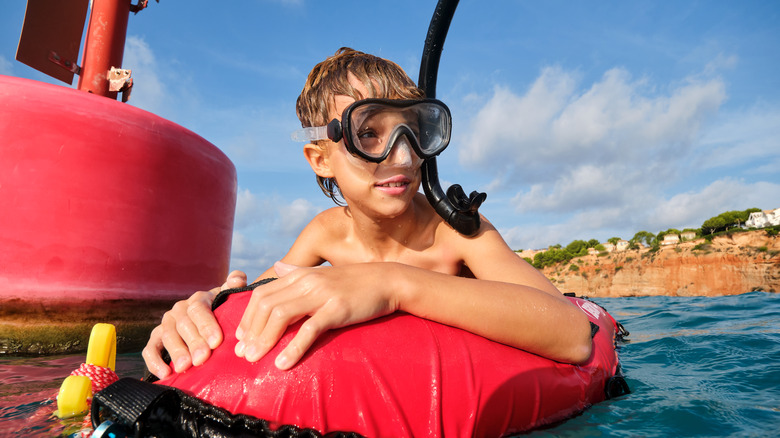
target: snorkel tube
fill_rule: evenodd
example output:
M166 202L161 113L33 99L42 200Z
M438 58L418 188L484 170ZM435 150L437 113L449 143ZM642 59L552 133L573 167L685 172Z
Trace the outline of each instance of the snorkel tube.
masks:
M438 178L438 172L435 156L425 160L421 168L423 189L428 200L438 214L451 226L460 233L466 236L473 236L478 233L480 226L480 217L477 210L488 195L474 191L467 197L461 186L457 184L450 186L445 195ZM426 97L435 98L438 67L443 46L458 0L439 0L430 23L424 46L418 82L418 86L425 91Z

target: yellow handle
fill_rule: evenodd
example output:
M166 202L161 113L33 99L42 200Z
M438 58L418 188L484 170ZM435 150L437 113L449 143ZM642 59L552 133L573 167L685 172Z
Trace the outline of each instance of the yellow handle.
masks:
M103 367L107 367L115 371L116 353L116 332L115 327L111 324L100 323L93 326L87 350L86 363Z
M92 393L92 387L91 380L85 376L69 376L63 381L57 397L57 402L58 410L54 413L60 418L69 418L84 412L88 409L87 399L91 397Z
M87 401L92 395L92 383L89 377L83 376L68 376L61 386L57 399L58 410L54 413L60 418L69 418L86 411L88 407ZM89 340L85 363L109 368L115 371L116 357L116 331L114 325L101 323L94 325Z

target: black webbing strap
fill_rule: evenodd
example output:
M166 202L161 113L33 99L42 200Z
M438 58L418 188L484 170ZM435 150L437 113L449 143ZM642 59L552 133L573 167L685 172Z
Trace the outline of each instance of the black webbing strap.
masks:
M163 430L167 429L161 425L179 416L180 395L172 388L166 386L150 384L133 378L123 378L94 395L91 408L91 419L94 429L106 419L122 426L136 436L148 436L143 428L151 428L157 430Z
M268 279L263 279L251 284L246 286L228 289L222 291L217 295L212 303L212 311L221 305L227 300L230 295L237 293L251 291L259 286L271 282L277 278L266 278Z
M128 436L145 437L176 438L180 437L195 438L203 437L216 438L242 437L307 438L319 438L324 436L316 430L290 425L281 425L275 428L266 420L243 414L233 414L227 410L210 404L175 388L154 384L131 378L123 378L96 394L93 400L91 415L93 426L97 432L99 425L105 421L112 422L107 436L122 437ZM327 438L359 438L360 434L336 431L323 435Z
M589 321L591 330L591 339L593 339L600 328L600 326L591 321Z
M605 388L605 393L606 399L610 399L621 396L626 395L631 393L630 387L622 375L617 374L606 381Z

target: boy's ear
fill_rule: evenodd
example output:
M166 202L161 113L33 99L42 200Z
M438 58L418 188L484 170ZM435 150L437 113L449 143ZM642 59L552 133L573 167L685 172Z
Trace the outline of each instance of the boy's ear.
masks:
M334 175L330 167L330 162L325 149L310 143L304 146L303 151L306 159L315 173L319 176L325 178L332 178Z

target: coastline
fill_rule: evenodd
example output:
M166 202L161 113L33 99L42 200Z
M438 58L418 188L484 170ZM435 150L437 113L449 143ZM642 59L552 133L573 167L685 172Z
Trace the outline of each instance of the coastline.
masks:
M755 291L780 292L780 237L768 235L763 229L714 237L710 243L701 238L662 247L656 251L645 248L610 252L606 254L576 257L569 262L542 268L542 273L563 292L574 293L578 296L600 297L651 296L711 296L732 295Z

